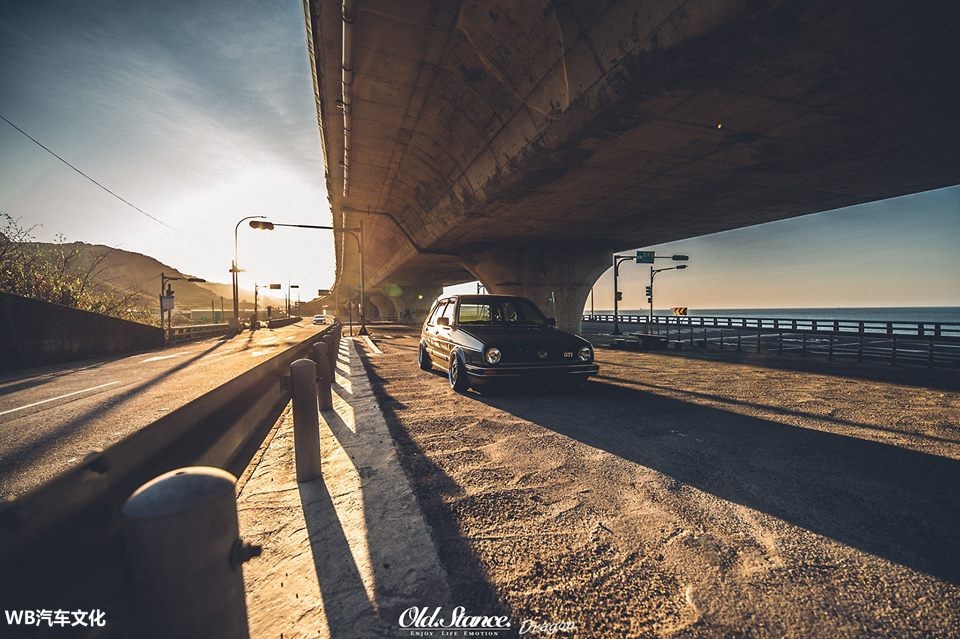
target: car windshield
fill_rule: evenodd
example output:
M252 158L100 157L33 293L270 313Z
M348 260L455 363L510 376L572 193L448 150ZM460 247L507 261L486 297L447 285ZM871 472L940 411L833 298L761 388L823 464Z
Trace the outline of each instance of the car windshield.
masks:
M502 325L506 324L515 325L519 324L540 325L547 325L547 319L533 303L523 298L511 299L476 301L462 301L459 307L457 319L458 324L483 324Z

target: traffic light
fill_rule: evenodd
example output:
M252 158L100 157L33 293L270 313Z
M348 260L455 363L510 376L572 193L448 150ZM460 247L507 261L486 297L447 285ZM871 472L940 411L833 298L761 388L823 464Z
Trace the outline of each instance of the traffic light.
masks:
M674 261L685 261L689 260L689 256L687 255L675 254L676 255L672 255L671 259Z
M282 287L282 285L280 284L269 284L269 289L274 290L280 290Z
M649 297L647 298L652 297L652 286L647 286L645 290L646 296Z
M623 300L623 294L621 291L617 291L615 295L615 299L619 302Z
M274 224L268 221L255 220L251 220L249 223L250 227L254 229L267 230L274 230Z

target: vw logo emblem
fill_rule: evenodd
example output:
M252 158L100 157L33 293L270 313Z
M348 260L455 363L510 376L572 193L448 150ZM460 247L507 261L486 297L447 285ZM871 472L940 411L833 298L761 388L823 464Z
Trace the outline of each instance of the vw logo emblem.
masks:
M545 350L539 350L537 354L540 360L541 359L546 359L546 358L548 354Z

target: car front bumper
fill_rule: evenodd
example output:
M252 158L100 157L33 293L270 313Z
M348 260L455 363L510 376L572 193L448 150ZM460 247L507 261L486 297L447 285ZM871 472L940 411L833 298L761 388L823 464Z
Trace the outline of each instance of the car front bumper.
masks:
M595 362L576 364L521 364L492 366L488 365L466 364L466 373L474 380L481 381L487 381L523 378L585 378L597 374L599 367Z

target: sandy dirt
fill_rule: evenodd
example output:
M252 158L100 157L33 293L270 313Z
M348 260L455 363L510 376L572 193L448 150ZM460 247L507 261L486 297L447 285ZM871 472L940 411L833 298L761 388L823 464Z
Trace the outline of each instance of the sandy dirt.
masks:
M365 360L405 470L418 496L457 603L477 614L507 613L514 622L574 622L577 631L556 633L556 637L960 637L960 397L957 381L914 370L893 370L806 361L791 371L790 360L746 362L724 358L597 350L601 374L577 395L543 389L513 389L493 394L454 394L441 372L425 373L416 368L416 330L379 327L372 334L383 355L368 352Z

